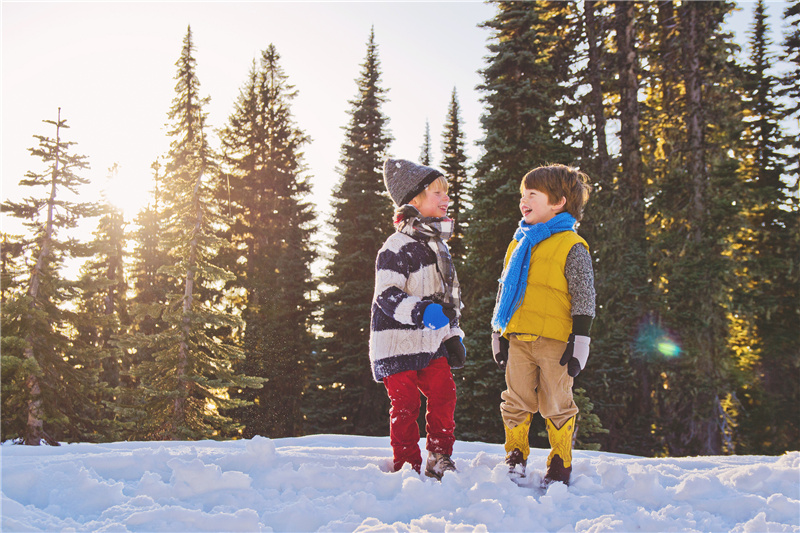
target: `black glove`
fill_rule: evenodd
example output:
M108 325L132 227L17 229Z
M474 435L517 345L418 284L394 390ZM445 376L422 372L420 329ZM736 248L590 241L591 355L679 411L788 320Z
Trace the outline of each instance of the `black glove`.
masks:
M571 333L568 342L567 346L560 360L560 365L567 365L567 372L573 378L579 375L580 371L585 367L589 354L590 337L582 335L576 335Z
M505 370L507 365L509 345L509 341L498 332L492 332L492 350L494 359L500 369L501 370Z
M459 369L464 367L466 359L466 350L461 338L456 336L443 341L448 354L447 359L451 369Z
M441 303L442 310L445 315L451 322L455 320L457 316L457 312L455 308L455 304L451 303Z

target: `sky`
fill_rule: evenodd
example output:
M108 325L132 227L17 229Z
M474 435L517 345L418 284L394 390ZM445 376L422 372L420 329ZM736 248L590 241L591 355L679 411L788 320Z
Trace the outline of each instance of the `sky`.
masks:
M434 160L440 158L441 137L453 89L457 90L468 146L474 160L482 108L477 90L489 31L477 25L492 18L496 8L479 2L277 2L23 3L2 2L2 176L4 198L17 196L16 182L37 164L26 151L36 143L33 134L54 134L41 120L56 118L59 106L70 127L67 138L78 143L73 151L89 156L93 183L104 184L110 167L118 162L119 176L114 197L132 207L146 202L153 161L169 149L166 134L167 113L175 94L175 66L189 24L193 33L201 95L210 97L208 124L214 128L224 127L252 64L270 44L275 44L284 70L298 94L291 105L296 124L313 139L304 151L314 192L313 201L326 210L331 189L339 180L337 170L346 127L365 57L370 30L374 28L382 74L381 85L389 90L384 108L394 140L391 156L417 160L423 143L426 120L430 125Z
M452 91L457 90L470 165L479 159L480 118L483 113L480 70L485 67L491 31L478 26L493 17L496 7L478 1L440 2L13 2L0 0L2 11L2 143L0 147L2 198L18 200L31 193L17 185L27 171L41 171L41 163L29 155L28 149L36 145L35 134L53 136L55 131L42 120L56 120L59 107L70 128L65 138L76 143L72 151L87 156L92 169L82 174L92 180L81 199L99 199L99 191L106 187L112 200L123 208L129 221L147 201L152 184L151 164L168 151L167 113L175 96L175 67L188 26L192 27L201 95L210 97L207 121L212 128L224 127L253 61L272 43L281 56L281 65L298 93L292 104L295 122L313 141L304 148L304 159L313 189L312 201L322 222L328 221L330 193L341 178L337 170L349 114L365 56L370 30L374 28L382 74L381 86L389 90L384 108L394 140L390 147L390 156L418 160L427 121L430 125L434 164L440 163L442 134ZM754 2L739 2L742 10L729 19L740 43L745 43ZM780 42L782 0L768 2L771 24ZM13 220L2 217L4 231L20 231ZM109 168L118 164L117 180L108 183Z
M453 455L457 472L446 472L441 482L416 473L408 466L392 474L389 437L317 435L296 438L185 442L123 442L103 444L70 444L57 447L2 444L2 516L0 526L3 532L60 531L268 532L272 531L399 532L424 531L475 532L593 531L614 532L650 531L713 532L800 532L800 451L776 456L720 456L653 459L590 451L574 451L571 484L554 483L545 490L538 488L549 450L531 449L527 476L519 486L507 477L503 445L456 441Z

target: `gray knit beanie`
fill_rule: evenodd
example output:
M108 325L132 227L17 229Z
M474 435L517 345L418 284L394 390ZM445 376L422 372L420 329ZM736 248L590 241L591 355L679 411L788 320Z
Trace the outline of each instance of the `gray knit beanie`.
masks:
M383 170L385 186L395 204L399 207L410 202L430 184L443 174L436 169L416 164L406 160L389 158L385 161Z

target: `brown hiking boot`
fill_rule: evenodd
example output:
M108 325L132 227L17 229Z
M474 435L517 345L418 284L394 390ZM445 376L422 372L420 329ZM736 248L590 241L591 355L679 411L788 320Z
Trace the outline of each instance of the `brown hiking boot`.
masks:
M426 468L425 473L428 477L432 477L441 480L441 479L446 471L456 471L455 465L450 456L445 454L439 453L429 452L428 458L426 464Z
M516 448L506 455L505 462L509 466L508 473L511 478L514 479L524 478L526 475L526 468L527 460L523 456L522 452Z

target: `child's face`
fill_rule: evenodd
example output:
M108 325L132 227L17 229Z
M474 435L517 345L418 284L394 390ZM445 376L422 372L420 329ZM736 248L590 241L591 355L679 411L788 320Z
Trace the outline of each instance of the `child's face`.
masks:
M520 210L526 223L530 224L543 223L548 221L562 210L567 200L563 197L557 204L551 204L547 194L536 189L530 189L524 188L520 202Z
M424 198L418 197L411 202L420 212L421 216L426 217L442 218L447 216L447 212L449 205L449 197L444 189L435 182L427 188Z

